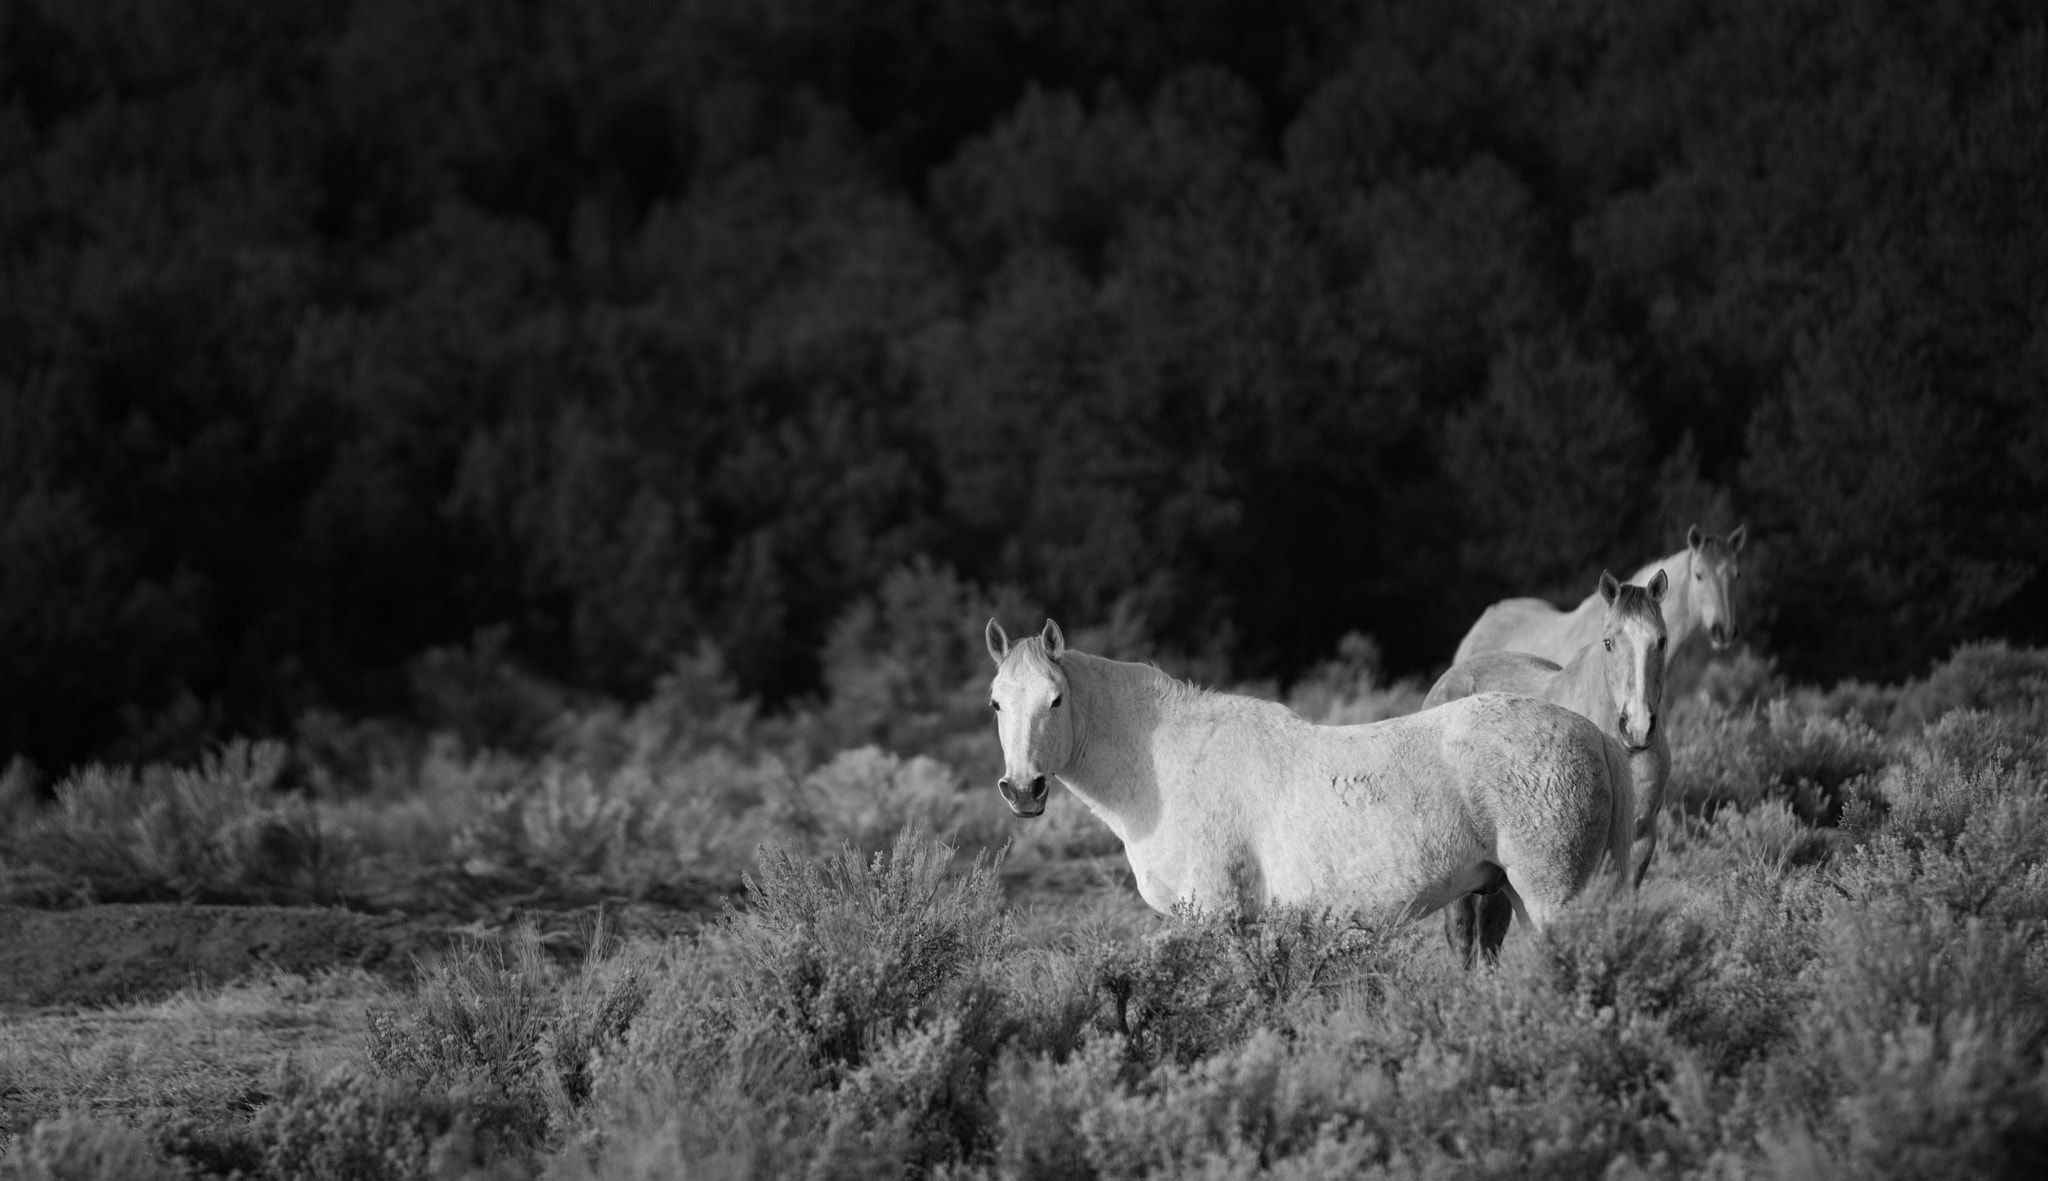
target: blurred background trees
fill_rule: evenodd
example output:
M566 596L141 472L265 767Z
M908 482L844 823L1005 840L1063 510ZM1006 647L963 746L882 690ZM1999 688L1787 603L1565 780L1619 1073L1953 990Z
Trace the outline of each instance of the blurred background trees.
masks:
M571 691L644 696L685 654L711 651L741 693L776 704L851 675L878 604L911 621L964 602L1034 602L1074 624L1110 624L1237 676L1288 679L1364 631L1396 674L1440 664L1482 606L1510 592L1579 598L1598 573L1678 548L1686 526L1753 522L1747 624L1796 677L1900 677L1977 634L2048 640L2048 30L2033 3L1842 0L1102 4L404 0L250 4L211 0L15 0L0 10L0 745L53 769L88 756L160 757L232 731L280 731L307 710L411 711L427 654L476 646ZM914 687L932 671L890 665L871 674Z

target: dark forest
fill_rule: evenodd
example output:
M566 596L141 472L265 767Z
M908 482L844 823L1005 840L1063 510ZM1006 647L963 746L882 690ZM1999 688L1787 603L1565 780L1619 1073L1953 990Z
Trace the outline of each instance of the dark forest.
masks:
M889 587L968 586L1012 619L1115 626L1220 677L1290 680L1364 632L1396 675L1440 668L1483 606L1508 594L1578 600L1596 580L1745 521L1747 639L1796 678L1898 680L1976 636L2048 639L2048 28L2034 0L1662 0L1529 2L742 0L8 0L0 6L0 746L51 772L85 759L178 757L231 733L284 733L309 709L362 717L419 711L423 666L479 652L563 693L638 698L683 655L713 653L742 693L774 706L815 695L834 628Z

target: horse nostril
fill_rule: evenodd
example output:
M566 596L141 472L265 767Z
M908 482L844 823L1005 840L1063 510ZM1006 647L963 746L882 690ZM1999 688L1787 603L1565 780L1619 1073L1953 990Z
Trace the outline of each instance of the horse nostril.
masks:
M1044 799L1047 793L1046 777L1042 774L1033 777L1030 783L1031 796L1035 801Z
M1008 776L1000 777L997 785L1000 793L1007 800L1015 800L1015 788L1012 781Z

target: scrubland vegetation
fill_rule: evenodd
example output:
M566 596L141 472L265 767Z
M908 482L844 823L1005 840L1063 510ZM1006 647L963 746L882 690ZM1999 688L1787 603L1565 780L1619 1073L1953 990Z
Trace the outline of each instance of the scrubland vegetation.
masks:
M1460 971L1432 921L1384 931L1294 911L1248 926L1144 911L1109 836L1066 797L1036 824L1013 820L988 788L993 748L967 634L922 688L877 675L799 715L764 719L706 665L685 663L648 704L563 715L544 749L515 754L445 732L427 741L311 724L299 744L231 745L195 769L84 770L44 805L16 798L0 842L8 899L55 906L102 898L308 902L471 916L608 904L700 906L696 930L662 941L589 927L569 955L526 922L464 940L409 981L275 977L118 1011L136 1031L62 1054L33 1021L13 1029L0 1072L4 1177L255 1175L283 1177L1074 1176L1932 1177L2037 1175L2048 1153L2048 652L1976 643L1906 685L1790 686L1754 656L1715 665L1669 711L1675 765L1663 855L1638 899L1587 898L1543 937L1515 931L1497 969ZM1416 689L1374 681L1369 643L1355 642L1290 697L1317 717L1362 717L1413 707ZM164 1033L230 1013L331 1032L281 1061L190 1070L205 1040ZM476 678L469 707L487 713L519 684Z

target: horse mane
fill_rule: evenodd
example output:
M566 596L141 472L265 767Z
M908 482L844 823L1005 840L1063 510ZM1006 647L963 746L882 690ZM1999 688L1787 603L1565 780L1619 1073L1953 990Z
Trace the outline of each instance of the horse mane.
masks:
M1162 703L1191 704L1219 698L1233 696L1177 678L1150 661L1122 661L1069 649L1066 655L1084 657L1145 674L1143 684L1154 692ZM1061 680L1067 679L1059 659L1055 659L1046 649L1045 641L1037 635L1015 641L1008 659L1022 660L1038 671L1049 672L1057 670Z

